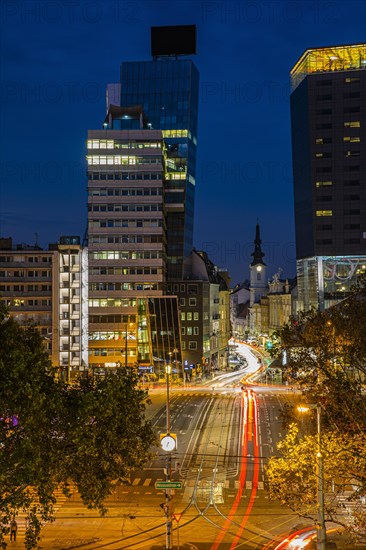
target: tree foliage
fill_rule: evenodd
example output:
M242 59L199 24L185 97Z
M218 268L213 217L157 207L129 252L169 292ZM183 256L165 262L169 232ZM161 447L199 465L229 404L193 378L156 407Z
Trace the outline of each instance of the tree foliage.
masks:
M365 476L366 468L366 437L350 438L344 434L329 431L322 435L321 446L323 461L326 521L331 521L344 527L350 532L364 532L366 516L364 502L366 494ZM301 516L316 522L317 488L318 481L316 467L316 457L318 450L317 436L301 433L298 424L292 424L284 440L278 444L279 456L269 458L267 469L267 477L269 484L269 495L271 499L276 499ZM346 511L345 506L353 510L354 516L351 523L349 515Z
M138 388L136 377L121 370L102 379L84 378L74 387L69 387L56 379L43 345L42 338L34 327L22 328L1 308L0 315L0 496L1 503L0 542L5 547L11 517L21 511L25 514L27 523L26 548L31 549L37 547L42 524L53 519L54 491L58 486L68 495L70 484L75 484L85 505L105 513L103 502L113 489L113 484L117 481L125 483L134 470L143 466L150 455L150 448L155 439L153 429L143 416L148 395Z
M347 524L349 528L359 529L361 524L366 525L365 516L362 512L362 503L366 493L366 401L364 391L366 380L366 279L362 277L349 298L323 312L313 310L301 313L289 321L278 334L276 354L286 352L288 379L302 389L304 402L321 404L322 430L322 446L325 454L324 466L329 519L336 519L341 525L344 519L337 511L341 496L349 498L361 506L353 505L353 520ZM270 460L267 472L269 480L271 496L279 500L301 515L309 516L316 499L316 480L314 472L316 449L314 440L316 427L315 421L310 432L302 437L293 425L287 436L279 446L280 456ZM295 417L287 412L287 418Z

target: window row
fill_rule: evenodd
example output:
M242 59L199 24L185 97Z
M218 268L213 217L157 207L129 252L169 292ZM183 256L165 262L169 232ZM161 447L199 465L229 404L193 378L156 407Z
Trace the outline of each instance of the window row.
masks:
M133 283L127 282L94 282L89 284L89 291L111 291L130 290L134 290L136 286L141 286ZM141 273L135 273L135 275L145 275L147 274ZM144 271L142 268L138 271ZM148 283L150 287L152 283Z
M181 312L181 321L186 321L199 320L199 312Z
M348 150L343 153L345 157L359 157L361 153L359 150ZM315 155L316 158L332 158L333 156L332 152L316 152Z
M89 356L119 356L124 357L125 355L125 350L121 348L93 348L89 349ZM128 348L128 354L127 352L128 357L135 357L137 352L136 348ZM122 358L121 364L123 364L123 360Z
M317 210L316 212L316 216L319 217L325 216L326 217L330 217L333 215L333 211L331 210ZM360 215L360 209L344 209L343 214L346 215Z
M88 205L88 211L97 212L161 212L163 208L162 204L106 204L102 205Z
M27 299L29 300L23 299L14 298L12 299L7 301L7 305L10 307L26 307L43 306L41 307L47 306L51 306L52 304L52 300L50 299Z
M89 307L136 307L136 298L115 299L111 298L102 298L98 299L89 299Z
M342 125L346 128L359 128L362 126L361 125L360 121L345 121ZM319 130L330 129L334 128L332 123L317 123L316 125L316 129Z
M32 263L51 263L52 261L52 257L50 256L44 257L38 256L16 255L6 255L4 256L0 256L0 263L18 263L22 262L27 263L25 262Z
M49 292L53 289L51 285L16 285L10 284L8 285L0 285L0 291L7 292L22 292L26 293L43 292Z
M151 250L147 250L143 251L97 251L88 253L91 260L116 260L155 259L159 259L163 257L161 251ZM99 268L103 270L103 267ZM118 272L114 273L118 275ZM117 267L113 269L118 269Z
M345 114L360 113L360 106L351 106L349 107L344 107L343 109L343 113ZM316 115L332 115L333 113L333 109L331 108L325 108L321 109L317 109L315 112Z
M189 306L196 306L197 304L197 299L195 298L189 298L188 301ZM180 306L186 306L186 298L182 297L179 300Z
M159 235L123 235L115 236L99 235L89 236L89 243L94 244L132 244L137 243L142 244L161 243L165 242L163 236Z
M162 268L152 267L109 267L111 268L103 267L93 267L88 271L92 275L155 275L162 274L163 272Z
M161 148L162 145L161 142L148 142L132 141L112 140L108 140L92 139L87 141L87 149L128 149Z
M317 145L333 144L332 143L333 141L331 137L326 137L322 138L316 138L315 143ZM361 139L360 136L344 136L343 138L343 142L358 143L362 140Z
M96 188L94 189L89 189L89 196L162 196L163 191L162 188L127 188L120 189L116 188L112 189L102 188Z
M195 341L189 341L188 344L188 349L191 350L197 350L197 342ZM181 348L182 350L186 350L186 342L183 340L181 343Z
M343 98L346 99L357 99L361 97L361 95L360 91L353 91L351 92L344 92L343 94ZM328 93L329 94L322 94L316 95L316 100L318 101L327 100L331 100L333 99L333 95ZM337 97L336 101L338 102L339 101L339 97Z
M343 195L343 201L349 201L360 200L360 195L356 194L346 194L348 195ZM322 195L324 196L320 196L316 197L317 201L321 201L326 202L332 201L334 197L331 195ZM337 200L339 200L338 197Z
M159 165L163 163L162 157L153 157L143 156L145 157L132 156L112 155L108 156L88 155L87 158L87 164L90 165Z
M195 335L199 335L199 327L181 327L181 332L182 336L186 336L184 335L190 336Z
M89 332L88 339L91 340L126 340L126 330L121 330L119 331L95 331ZM136 335L129 331L128 332L127 339L129 340L136 339Z
M34 277L39 278L37 277L47 278L51 277L51 271L44 271L22 270L10 270L6 271L0 270L0 277L28 277L32 278Z
M344 224L343 227L344 230L359 230L361 227L359 223L347 223L349 224ZM324 231L328 230L332 230L333 228L332 224L323 224L321 225L317 225L316 229L321 231L324 230Z
M135 323L136 321L136 316L134 315L90 315L89 318L89 322L92 323L98 323L96 324L105 323L110 323L108 324L115 323Z
M361 242L359 238L347 238L343 240L343 244L360 244L360 242ZM316 244L321 245L328 245L333 244L333 240L331 239L317 239L316 242Z
M360 171L360 166L358 165L353 165L349 166L343 166L343 171L346 172L356 172ZM316 173L329 173L333 172L333 168L329 166L323 167L325 166L316 167Z
M163 227L163 219L132 219L110 220L93 220L89 220L89 228L124 228L132 228L155 227Z
M181 129L178 129L174 130L162 130L162 134L164 138L182 138L187 137L191 138L191 133L190 131L186 129L180 130Z
M331 85L333 85L333 80L329 79L326 80L324 79L316 81L316 85L317 87ZM360 81L360 77L346 77L344 80L345 83L352 83L350 84L359 83Z
M149 290L160 290L160 285L156 283L147 282L141 283L130 283L126 282L124 283L92 283L88 286L90 291L123 291L134 290L138 291Z
M163 180L163 172L124 172L118 173L114 172L104 172L106 173L98 172L88 172L88 179L93 181L98 180L102 180L131 181L138 181L145 180L143 181L156 180Z

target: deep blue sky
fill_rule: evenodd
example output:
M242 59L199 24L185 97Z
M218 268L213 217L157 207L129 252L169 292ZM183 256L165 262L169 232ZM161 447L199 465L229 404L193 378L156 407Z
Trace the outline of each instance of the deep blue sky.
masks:
M35 243L37 233L40 246L57 241L60 235L83 234L86 226L86 185L85 146L87 129L99 129L105 115L105 85L110 82L118 82L120 61L150 60L150 27L158 25L197 24L198 50L195 62L201 74L195 219L195 247L206 250L217 265L228 268L233 284L247 277L257 218L261 226L262 244L270 276L281 266L284 277L295 275L295 257L289 101L289 70L307 47L363 42L366 40L366 3L362 1L221 1L121 1L83 0L21 1L3 0L0 5L1 43L1 155L0 236L13 236L15 242Z

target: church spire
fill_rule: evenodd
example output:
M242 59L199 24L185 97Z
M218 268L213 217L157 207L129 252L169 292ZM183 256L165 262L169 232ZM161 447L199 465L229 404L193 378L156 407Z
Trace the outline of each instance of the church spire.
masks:
M256 227L256 231L254 243L255 247L254 252L250 255L253 256L253 260L251 264L249 265L254 266L260 264L265 266L266 265L263 260L264 255L265 255L262 251L261 246L260 231L260 227L258 221L257 222Z

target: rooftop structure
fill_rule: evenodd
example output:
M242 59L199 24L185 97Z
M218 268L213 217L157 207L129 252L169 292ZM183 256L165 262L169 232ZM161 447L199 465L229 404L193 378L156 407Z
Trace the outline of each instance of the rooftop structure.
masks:
M293 92L306 76L313 73L317 73L366 69L366 44L354 44L352 45L341 45L307 49L290 71L292 90Z

